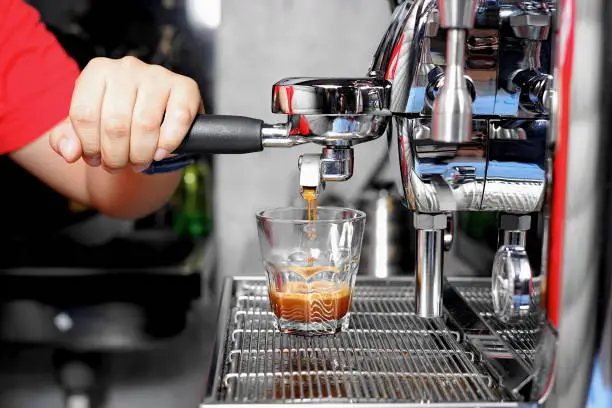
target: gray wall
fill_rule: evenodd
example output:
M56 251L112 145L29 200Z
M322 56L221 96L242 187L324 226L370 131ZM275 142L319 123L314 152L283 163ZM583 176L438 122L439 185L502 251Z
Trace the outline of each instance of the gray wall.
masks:
M384 0L223 0L221 24L218 31L215 101L216 113L237 114L257 117L269 122L283 121L285 117L272 114L270 108L271 87L277 80L292 76L365 76L373 55L390 19L390 7ZM304 151L321 151L314 146L287 149L272 149L256 154L240 156L218 156L215 165L215 227L220 250L219 268L223 275L262 274L254 215L257 210L292 204L298 197L297 174L297 157ZM380 140L357 147L355 173L350 181L330 186L325 194L333 192L349 200L361 189L373 166L385 151L385 140Z

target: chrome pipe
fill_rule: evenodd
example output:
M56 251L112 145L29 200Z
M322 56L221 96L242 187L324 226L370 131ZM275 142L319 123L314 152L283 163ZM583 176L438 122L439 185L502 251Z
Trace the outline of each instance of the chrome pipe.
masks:
M501 238L501 245L510 245L519 246L525 248L526 246L526 235L531 226L531 216L523 214L501 214L499 221L499 226L502 233Z
M526 231L516 231L518 230L511 231L505 230L503 233L503 245L509 245L520 246L525 248L526 242Z
M464 76L466 31L461 29L449 29L447 33L446 50L446 64L444 84L439 94L434 101L432 139L437 142L454 143L470 142L472 134L472 98L468 89Z
M459 29L449 29L447 33L446 54L446 61L447 67L445 72L446 84L451 88L458 88L465 84L464 75L465 51L466 31Z
M416 273L416 292L415 296L416 302L415 308L418 316L429 318L440 317L442 313L442 289L443 267L443 234L444 230L417 230Z

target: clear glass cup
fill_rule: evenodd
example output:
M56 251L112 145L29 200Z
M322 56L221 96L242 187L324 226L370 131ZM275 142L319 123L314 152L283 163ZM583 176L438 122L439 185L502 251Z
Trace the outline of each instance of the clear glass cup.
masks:
M330 207L317 207L317 221L309 221L307 208L282 208L263 211L257 214L257 221L260 246L267 277L271 308L276 318L276 327L283 333L308 335L333 334L346 329L349 323L352 294L359 263L365 224L365 213L354 209Z

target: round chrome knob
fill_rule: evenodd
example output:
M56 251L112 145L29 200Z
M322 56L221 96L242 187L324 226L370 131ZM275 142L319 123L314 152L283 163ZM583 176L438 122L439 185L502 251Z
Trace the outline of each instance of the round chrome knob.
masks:
M492 275L492 291L494 310L497 316L503 321L507 321L524 316L530 313L532 306L533 284L533 277L527 254L524 247L516 245L503 245L498 250L494 259Z

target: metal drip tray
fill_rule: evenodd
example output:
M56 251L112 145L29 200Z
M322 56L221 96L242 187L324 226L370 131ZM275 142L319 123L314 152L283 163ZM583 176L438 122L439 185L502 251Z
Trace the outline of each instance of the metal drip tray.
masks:
M372 406L382 403L395 403L406 406L471 407L476 404L480 407L518 406L518 402L498 381L499 377L473 348L464 342L460 332L445 324L445 319L422 319L413 314L414 292L412 280L357 280L349 330L334 336L304 337L279 334L273 327L273 316L269 308L266 285L264 279L234 279L226 285L220 320L226 323L219 332L217 364L211 371L204 405L218 405L250 403L359 403Z
M479 316L506 344L509 348L515 352L529 369L533 369L536 340L539 325L537 314L527 316L518 322L509 323L505 323L499 320L495 314L492 303L491 284L489 280L477 282L475 281L468 282L462 281L454 281L453 285L456 289ZM539 303L539 289L536 285L536 295L534 301L535 304Z

